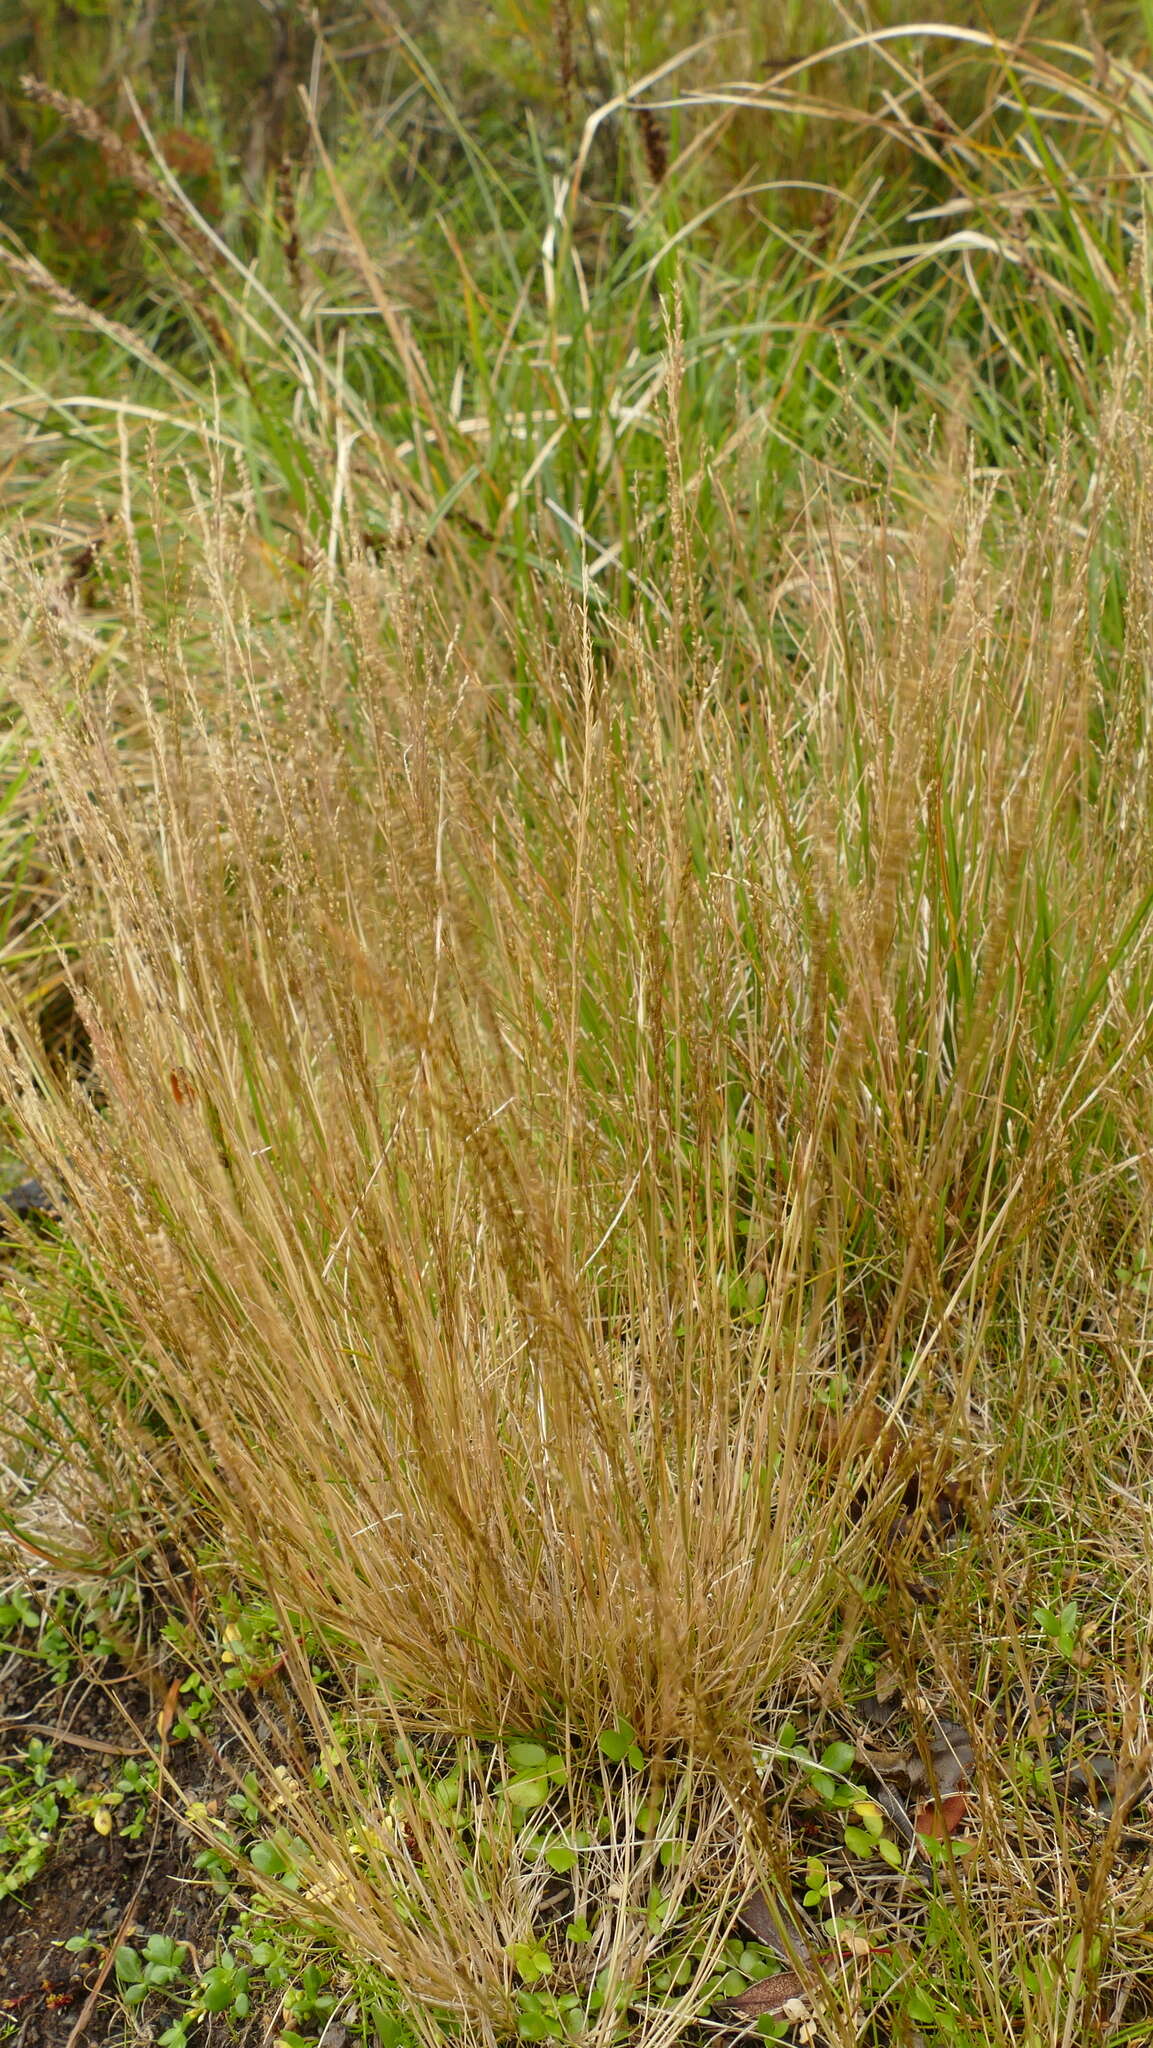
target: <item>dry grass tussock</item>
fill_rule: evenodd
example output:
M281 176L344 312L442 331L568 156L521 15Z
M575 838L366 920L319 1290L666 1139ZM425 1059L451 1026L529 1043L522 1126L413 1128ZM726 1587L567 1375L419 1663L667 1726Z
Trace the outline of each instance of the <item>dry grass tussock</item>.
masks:
M352 1769L300 1651L298 1685L334 1765L327 1791L283 1790L311 1859L308 1899L427 2002L456 2008L483 2039L508 2023L511 1944L534 1919L533 1887L493 1806L482 1884L444 1816L397 1781L390 1738L401 1728L467 1738L549 1728L573 1745L626 1716L652 1760L687 1755L697 1831L675 1882L715 1909L734 1844L758 1850L747 1746L768 1695L824 1649L851 1575L869 1570L885 1489L861 1513L852 1428L880 1398L928 1474L965 1465L994 1503L1028 1380L1064 1329L1102 1308L1105 1270L1148 1249L1153 863L1148 813L1150 364L1135 349L1105 402L1092 491L1063 450L1023 504L955 468L940 517L911 532L869 528L838 550L823 512L797 531L770 664L733 677L706 654L688 541L672 581L668 627L619 624L597 642L577 609L554 608L532 639L532 695L506 684L512 654L443 622L429 565L356 559L272 621L248 616L244 522L224 488L183 539L167 633L149 635L125 531L122 627L95 662L13 556L3 571L9 677L44 755L44 795L73 884L103 1106L40 1075L13 1024L7 1094L30 1148L66 1191L86 1263L119 1303L95 1365L39 1324L63 1420L191 1550L206 1543L272 1594L290 1642L324 1641L362 1727L381 1731L377 1776ZM623 1821L605 1851L605 1896L630 1897L651 1851ZM597 1961L628 1972L622 1905ZM1115 578L1128 593L1119 626L1101 596ZM829 1458L830 1410L848 1453Z

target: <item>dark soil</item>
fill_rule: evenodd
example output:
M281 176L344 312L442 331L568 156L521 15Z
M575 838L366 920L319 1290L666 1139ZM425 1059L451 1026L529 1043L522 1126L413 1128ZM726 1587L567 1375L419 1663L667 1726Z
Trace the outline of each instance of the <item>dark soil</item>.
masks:
M96 1830L90 1813L63 1817L48 1863L18 1894L0 1901L0 2040L6 2048L65 2048L89 2000L111 1949L136 1935L170 1934L207 1959L222 1936L226 1906L192 1866L197 1847L166 1804L153 1804L139 1840L123 1839L115 1824L106 1836ZM38 1660L11 1658L0 1676L0 1765L20 1766L32 1737L52 1744L51 1770L74 1778L87 1795L114 1785L128 1757L148 1758L145 1730L155 1739L156 1707L149 1691L111 1664L96 1679L59 1684ZM180 1789L199 1799L227 1792L218 1766L195 1741L174 1745L167 1761ZM126 2038L125 2015L110 1969L83 2026L83 2043L109 2043ZM76 1956L62 1945L81 1933L94 1936L98 1945Z

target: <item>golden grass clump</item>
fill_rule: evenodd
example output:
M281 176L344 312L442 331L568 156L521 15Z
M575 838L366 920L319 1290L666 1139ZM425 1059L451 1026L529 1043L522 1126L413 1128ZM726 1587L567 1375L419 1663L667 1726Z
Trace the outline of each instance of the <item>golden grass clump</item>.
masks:
M272 632L245 617L236 532L207 512L200 541L205 591L217 614L215 668L186 664L180 630L116 664L116 718L135 694L148 774L126 772L109 708L45 613L14 623L25 697L93 932L84 993L109 1110L24 1090L17 1106L74 1196L80 1230L149 1333L155 1399L217 1512L305 1610L337 1628L390 1693L461 1729L555 1712L628 1715L650 1737L727 1741L824 1622L843 1567L810 1425L814 1402L933 1388L962 1416L1016 1261L1077 1202L1080 1232L1126 1230L1123 1211L1146 1093L1148 846L1132 804L1141 676L1126 647L1117 651L1106 746L1092 746L1106 685L1084 624L1085 579L1124 503L1137 428L1117 402L1087 531L1074 522L1061 463L998 565L999 508L961 482L951 533L866 537L848 565L804 536L794 650L738 701L701 661L624 628L600 658L575 614L536 648L535 703L519 707L440 632L434 609L361 560L328 602Z
M880 1401L896 1441L915 1443L926 1502L944 1470L967 1465L983 1515L1011 1444L1020 1388L1053 1343L1035 1288L1054 1273L1069 1311L1100 1299L1102 1266L1148 1246L1153 873L1146 802L1148 361L1135 344L1104 404L1091 494L1062 446L1027 501L946 459L939 513L912 529L838 513L797 525L762 670L733 677L708 652L685 498L667 622L605 625L541 587L538 624L475 634L439 614L434 572L409 556L381 567L358 552L351 507L344 560L272 617L252 618L245 595L251 534L222 476L184 545L164 636L147 632L129 530L121 632L94 664L15 560L4 571L11 679L43 757L43 794L72 887L100 1096L33 1072L15 1031L5 1060L11 1114L70 1196L72 1234L121 1307L96 1362L54 1351L63 1413L116 1443L138 1495L190 1552L210 1550L270 1593L289 1642L322 1641L362 1728L472 1740L547 1728L572 1751L623 1716L657 1766L677 1752L703 1771L694 1854L676 1882L715 1905L732 1885L722 1854L762 1852L748 1747L768 1695L829 1646L829 1622L874 1558L901 1467L869 1495L869 1414ZM510 1961L537 1897L492 1817L484 1878L384 1761L380 1783L341 1766L292 1814L308 1880L301 1909L330 1919L428 2004L455 2006L484 2039L508 2024ZM647 1851L625 1826L605 1884L632 1898ZM341 1751L302 1652L296 1675L324 1753ZM1129 593L1119 629L1098 594L1117 575Z
M107 1108L24 1091L17 1106L68 1186L93 1256L116 1278L148 1344L146 1394L237 1552L349 1651L403 1709L455 1729L531 1724L550 1711L596 1726L622 1712L658 1747L674 1739L725 1745L748 1723L758 1692L816 1638L839 1588L816 1530L828 1507L806 1421L818 1369L787 1322L792 1254L783 1246L767 1318L736 1306L742 1257L723 1194L737 1170L723 1136L727 1091L762 1058L750 992L732 986L731 901L685 871L692 831L720 838L690 789L719 733L664 733L651 660L634 735L601 702L578 626L543 680L561 723L559 754L532 739L512 756L510 722L452 654L437 661L403 635L381 652L380 587L362 564L349 594L347 672L317 701L318 623L307 619L273 652L239 627L221 639L222 688L192 679L174 643L141 651L138 680L153 780L145 795L124 771L103 705L83 690L29 697L79 879L108 926L85 996ZM222 530L204 535L215 603L234 604Z

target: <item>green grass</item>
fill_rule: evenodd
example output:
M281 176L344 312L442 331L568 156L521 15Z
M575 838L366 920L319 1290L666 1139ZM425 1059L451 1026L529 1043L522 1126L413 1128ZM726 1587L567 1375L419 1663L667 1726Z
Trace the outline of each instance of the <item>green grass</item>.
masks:
M200 72L198 129L217 149L218 199L202 214L165 167L162 45L136 80L134 285L96 305L9 236L13 296L0 318L11 759L1 856L12 892L43 867L43 922L11 919L6 1090L13 1154L53 1172L72 1203L61 1232L12 1256L3 1304L6 1521L14 1570L138 1572L153 1589L152 1636L242 1756L230 1817L191 1812L206 1875L264 1903L273 1969L299 1941L346 1972L366 2044L699 2038L715 1999L786 1966L733 1925L752 1884L808 1913L816 2026L828 2041L1115 2043L1141 2038L1152 2008L1140 1803L1092 1820L1069 1789L1069 1760L1108 1754L1134 1797L1149 1769L1148 1312L1153 865L1147 804L1150 404L1144 193L1152 125L1139 14L1102 15L1097 48L1069 14L870 29L781 13L787 67L766 69L753 28L686 54L653 10L602 20L500 6L484 31L447 9L417 41L383 13L370 55L322 38L285 170L246 193L227 102ZM966 1721L972 1745L968 1851L890 1835L859 1702L895 1684L906 1753L941 1712ZM55 947L77 966L99 1089L51 1073L34 1029ZM203 1976L142 1938L115 1967L127 2005L168 2001L171 2048L209 2024ZM329 1961L284 2036L321 2032ZM89 120L89 165L123 147Z

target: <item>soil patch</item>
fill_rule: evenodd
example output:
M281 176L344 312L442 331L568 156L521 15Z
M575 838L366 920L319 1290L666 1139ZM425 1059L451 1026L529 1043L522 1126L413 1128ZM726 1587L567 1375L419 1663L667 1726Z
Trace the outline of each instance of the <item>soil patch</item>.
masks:
M151 1797L130 1807L102 1804L102 1795L113 1790L132 1757L146 1765L150 1753L142 1732L155 1727L156 1710L148 1689L111 1664L97 1679L60 1684L40 1663L11 1656L0 1674L0 1785L28 1776L29 1744L41 1743L47 1802L61 1776L76 1782L78 1812L61 1805L59 1824L52 1829L47 1859L37 1875L0 1903L0 2040L5 2048L64 2048L96 1984L111 1947L136 1937L164 1933L191 1945L193 1958L209 1957L223 1933L228 1907L193 1867L196 1846L168 1806ZM167 1763L177 1783L191 1798L212 1798L228 1791L218 1768L199 1744L189 1741L172 1747ZM110 1971L83 2028L84 2043L110 2043L125 2038L125 2014ZM87 1933L94 1944L81 1954L69 1953L64 1943ZM133 1814L143 1822L135 1838L120 1831Z

